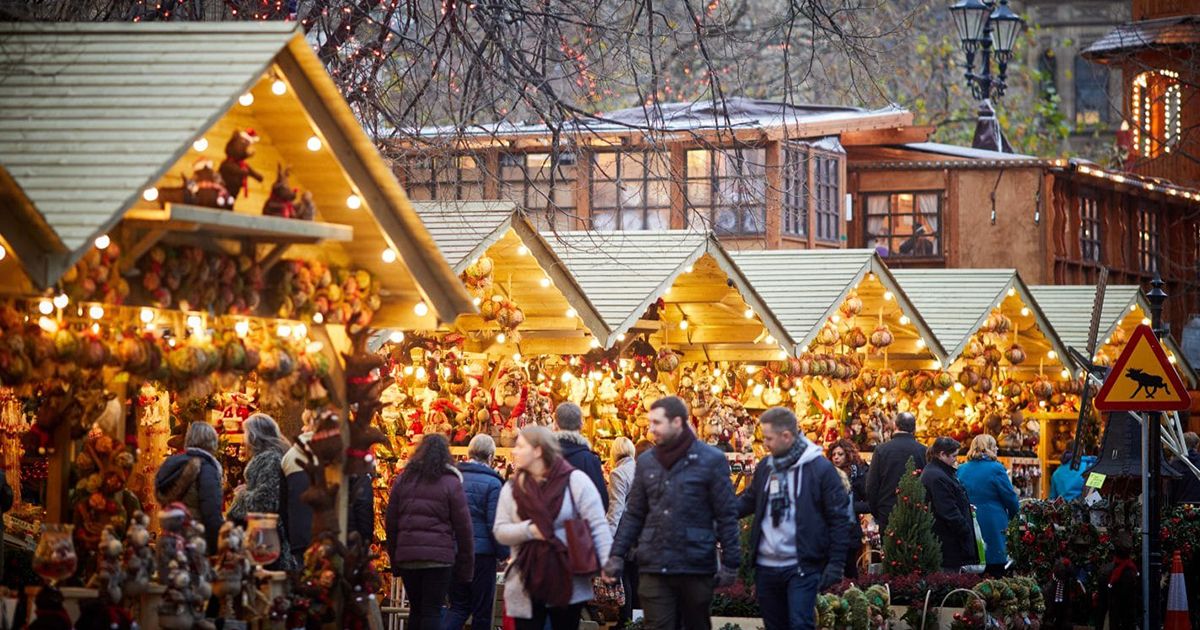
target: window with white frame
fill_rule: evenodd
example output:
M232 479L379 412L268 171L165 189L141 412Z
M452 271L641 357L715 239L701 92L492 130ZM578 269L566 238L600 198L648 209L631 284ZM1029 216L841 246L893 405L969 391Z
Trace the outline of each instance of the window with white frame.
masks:
M1101 224L1099 213L1097 198L1087 195L1079 196L1080 226L1079 236L1081 260L1088 262L1097 262L1101 261L1102 247Z
M788 236L806 237L809 232L809 200L810 192L808 179L810 147L800 143L788 142L783 145L784 160L781 233Z
M816 152L813 156L813 183L815 205L814 209L815 235L818 240L828 242L839 242L841 237L841 217L839 200L840 180L840 159L836 156Z
M404 162L404 175L406 192L410 199L419 201L442 200L475 201L484 199L485 161L483 155L465 154L414 156Z
M708 226L719 234L734 235L757 235L765 232L765 194L766 190L765 151L761 148L724 148L720 149L697 149L687 151L686 203L690 211L689 221Z
M895 192L866 195L865 243L868 248L876 249L882 255L890 257L936 257L942 255L941 192Z
M668 152L647 150L619 150L593 153L590 170L590 193L592 230L645 230L666 229L670 227L670 160Z
M1139 270L1144 273L1154 273L1159 271L1158 263L1159 257L1160 230L1158 209L1153 206L1142 206L1137 209L1136 214L1137 226L1135 250L1137 254L1138 266Z
M576 159L574 153L566 152L559 153L556 165L553 153L502 153L499 157L500 176L499 180L500 198L514 202L521 206L539 229L546 229L553 226L559 229L569 228L567 220L575 214Z

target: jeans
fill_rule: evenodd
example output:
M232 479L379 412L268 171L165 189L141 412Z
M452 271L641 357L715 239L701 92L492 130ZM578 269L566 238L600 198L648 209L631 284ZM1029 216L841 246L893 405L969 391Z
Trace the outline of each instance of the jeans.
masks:
M472 620L471 627L475 630L484 630L491 627L494 598L495 594L497 561L495 555L474 555L474 575L471 584L452 583L449 590L449 608L442 625L443 630L461 630L468 619Z
M663 575L651 573L641 573L639 577L638 596L645 614L644 627L648 630L677 630L680 626L685 630L711 630L710 614L714 585L713 575Z
M621 580L625 593L625 604L620 608L617 629L623 628L631 622L633 611L641 608L638 599L637 593L639 581L636 562L628 559L625 564L625 569L622 575Z
M544 630L549 620L549 627L553 630L578 630L584 603L573 604L563 607L548 607L542 602L532 601L532 617L528 619L516 618L515 623L517 630Z
M756 592L766 630L811 630L815 628L815 604L822 573L815 571L802 576L797 566L783 567L768 567L760 565L756 567Z
M436 567L435 568L413 569L400 568L398 572L403 582L410 604L410 623L413 630L441 630L441 611L451 580L453 567Z

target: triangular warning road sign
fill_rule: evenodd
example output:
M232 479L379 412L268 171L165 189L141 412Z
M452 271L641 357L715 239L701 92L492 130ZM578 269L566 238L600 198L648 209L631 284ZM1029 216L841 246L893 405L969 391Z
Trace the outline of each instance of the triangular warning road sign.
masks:
M1104 412L1127 411L1172 411L1185 410L1189 407L1190 399L1185 385L1149 326L1139 325L1114 365L1098 394L1094 404L1097 409Z

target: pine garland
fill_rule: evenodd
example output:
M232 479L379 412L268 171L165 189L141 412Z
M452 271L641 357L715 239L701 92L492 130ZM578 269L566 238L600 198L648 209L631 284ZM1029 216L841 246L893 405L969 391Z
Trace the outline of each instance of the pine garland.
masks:
M926 501L926 493L911 458L899 483L897 504L890 517L883 539L884 572L895 576L913 573L927 574L938 571L941 565L942 553L940 543L933 533L933 515Z

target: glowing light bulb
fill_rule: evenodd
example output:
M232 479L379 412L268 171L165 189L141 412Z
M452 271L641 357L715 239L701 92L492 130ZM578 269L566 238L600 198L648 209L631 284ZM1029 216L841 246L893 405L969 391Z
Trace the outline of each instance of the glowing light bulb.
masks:
M1050 351L1046 353L1048 354L1046 355L1048 359L1053 360L1057 359L1057 353L1053 350Z
M939 369L939 371L942 367L942 362L938 359L934 359L932 363L933 367L933 369Z
M272 84L271 89L273 94L280 96L284 95L287 90L287 86L285 82L281 79L276 79Z
M308 150L315 152L320 150L322 147L322 142L320 138L315 135L309 137L306 143Z
M527 255L529 253L529 249L524 245L520 245L517 249L517 251L518 255L523 256Z
M894 296L892 292L890 291L885 291L883 295L884 300L886 301L890 301L892 300Z
M565 316L568 318L575 318L577 315L577 311L572 307L568 307L565 312Z
M202 327L202 320L200 316L196 315L189 315L186 319L186 326L194 331L199 332Z
M912 321L905 315L901 315L898 321L902 325L907 325Z
M361 208L362 202L360 197L356 194L352 194L347 197L346 201L346 205L348 209L353 210L357 210Z
M397 252L393 249L389 248L384 250L381 255L381 259L386 263L394 263L397 258Z
M685 273L692 273L694 270L694 265L688 265L684 270Z
M1070 378L1070 374L1069 370L1065 369L1063 369L1060 373L1060 374L1063 379L1067 379Z
M58 323L53 319L45 316L41 316L38 321L39 328L48 333L55 333L58 329Z
M926 344L923 338L918 338L915 343L916 347L919 349L924 349L926 345Z
M415 375L417 379L421 380L425 380L428 376L424 367L417 367L415 371Z
M426 316L429 312L429 308L422 300L414 306L414 310L415 314L422 317Z
M1153 322L1148 318L1144 318L1141 320L1141 324L1146 326L1150 326Z
M750 308L746 308L743 313L744 318L749 319L753 319L754 315L754 311Z
M1021 316L1026 317L1030 315L1030 310L1026 307L1022 307L1020 311Z
M620 342L624 342L626 338L626 337L625 333L621 333L617 335L617 340Z
M750 375L752 375L756 373L758 368L754 365L747 365L745 369L746 373Z
M1015 287L1010 287L1007 291L1007 295L1010 297L1015 296L1016 292Z
M253 93L247 92L239 97L238 102L243 106L248 107L253 104L254 98Z
M1130 312L1133 312L1137 310L1138 309L1138 305L1136 304L1131 304L1129 308Z
M539 283L542 288L548 288L551 283L550 279L544 276L540 279Z
M573 379L573 375L568 371L564 371L560 378L563 383L568 383Z
M100 250L104 250L108 248L111 243L111 238L106 234L102 234L95 239L94 244L96 248Z
M323 314L319 312L315 312L312 317L312 320L314 323L319 325L323 323L324 319Z
M140 320L144 323L150 323L154 320L155 316L154 311L149 308L143 308L140 312Z
M1177 359L1175 355L1173 354L1172 354L1168 356L1168 362L1174 365L1175 364L1177 363Z
M4 260L7 256L7 250L4 246L0 246L0 260Z
M143 199L148 202L152 202L158 199L159 195L159 190L155 187L149 187L143 191L142 196Z
M240 320L235 323L234 328L236 333L238 337L244 337L248 334L250 327L250 323L246 320Z
M964 391L965 387L960 383L955 383L953 387L953 388L956 392L960 392Z
M593 337L590 341L589 344L590 348L594 349L598 348L602 345L601 344L598 339Z
M67 307L69 303L69 297L65 294L59 294L53 298L52 302L56 308L63 309Z
M282 323L277 326L276 333L280 338L285 338L291 335L292 331L291 325L286 324Z
M689 324L688 320L685 318L680 321L678 326L680 330L686 330L689 328Z
M96 320L101 319L104 315L104 310L102 306L96 304L89 307L88 314L91 319Z
M206 138L202 137L193 142L193 149L198 152L202 152L208 149L209 144Z
M317 354L322 350L324 346L322 342L318 341L313 341L307 345L305 349L306 353L311 354Z
M479 297L474 297L472 301L474 306L478 307L482 304L482 299Z
M512 356L513 360L518 362L521 360L522 356L519 352L515 352Z
M505 333L501 332L502 333L497 334L495 339L497 343L503 344L506 343L507 337Z
M410 365L404 368L403 371L406 376L412 376L414 373L414 367Z
M764 386L760 383L755 385L753 389L753 395L757 397L762 395L764 390Z
M39 302L38 309L41 314L46 315L51 315L54 311L54 306L51 300L47 299L44 299Z
M302 339L307 337L308 330L306 324L302 323L297 323L293 328L293 336L298 339Z
M393 343L401 343L405 338L405 334L401 331L394 331L389 334L389 341Z
M769 345L773 345L776 343L776 339L771 335L767 335L765 338L765 343Z

